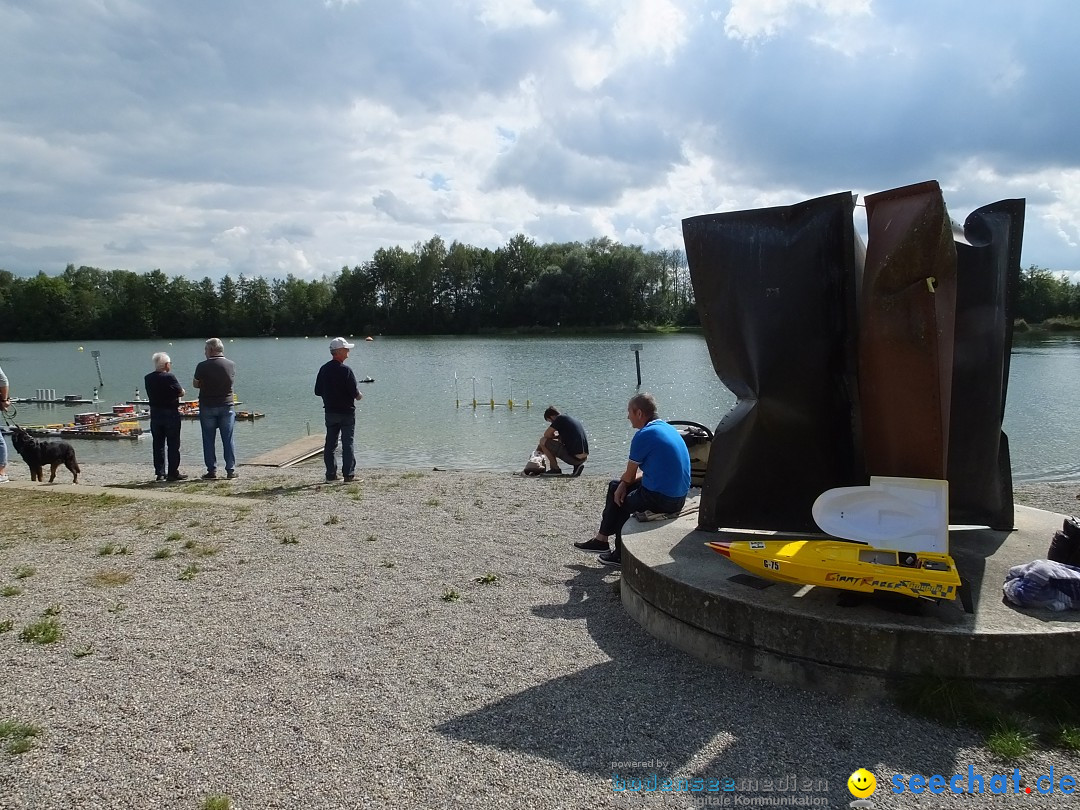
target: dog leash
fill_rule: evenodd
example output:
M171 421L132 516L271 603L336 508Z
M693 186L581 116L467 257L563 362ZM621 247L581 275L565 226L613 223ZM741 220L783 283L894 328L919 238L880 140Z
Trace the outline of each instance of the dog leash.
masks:
M5 424L9 427L19 427L15 424L14 420L17 415L17 409L11 406L10 406L2 412Z

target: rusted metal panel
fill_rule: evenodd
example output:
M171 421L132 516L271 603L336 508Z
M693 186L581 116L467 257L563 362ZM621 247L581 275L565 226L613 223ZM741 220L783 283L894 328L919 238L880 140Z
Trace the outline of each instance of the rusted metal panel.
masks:
M866 261L860 298L858 341L859 390L866 471L871 475L939 479L946 478L951 398L956 297L956 249L940 186L934 180L865 197L868 225Z

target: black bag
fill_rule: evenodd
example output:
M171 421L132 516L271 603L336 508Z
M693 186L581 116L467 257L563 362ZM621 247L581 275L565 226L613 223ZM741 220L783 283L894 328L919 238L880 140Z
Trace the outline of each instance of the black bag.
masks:
M1047 555L1048 560L1072 566L1080 566L1080 520L1071 516L1064 519L1062 530L1054 532Z

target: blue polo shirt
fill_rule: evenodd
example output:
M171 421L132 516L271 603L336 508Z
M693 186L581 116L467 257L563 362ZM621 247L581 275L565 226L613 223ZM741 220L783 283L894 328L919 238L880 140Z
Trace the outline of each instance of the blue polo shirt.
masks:
M655 419L637 431L631 442L629 459L638 464L643 473L641 485L646 489L674 498L686 497L690 487L690 456L685 441L675 428L661 419Z

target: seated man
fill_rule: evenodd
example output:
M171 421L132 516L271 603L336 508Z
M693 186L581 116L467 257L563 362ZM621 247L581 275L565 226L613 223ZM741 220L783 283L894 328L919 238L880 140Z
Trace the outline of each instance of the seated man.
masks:
M550 425L541 438L538 448L546 457L548 468L544 475L561 475L562 471L558 464L560 460L573 466L572 476L579 475L588 456L588 443L584 428L580 421L571 416L561 413L553 406L549 406L544 413L544 418Z
M641 393L631 398L628 404L628 419L637 431L631 442L627 467L619 480L610 482L599 529L592 539L574 543L575 547L585 551L600 552L599 559L602 564L621 568L622 527L633 512L646 511L668 514L682 510L690 485L690 459L685 441L675 428L658 418L655 399L651 394ZM609 551L609 536L615 535L614 548Z

